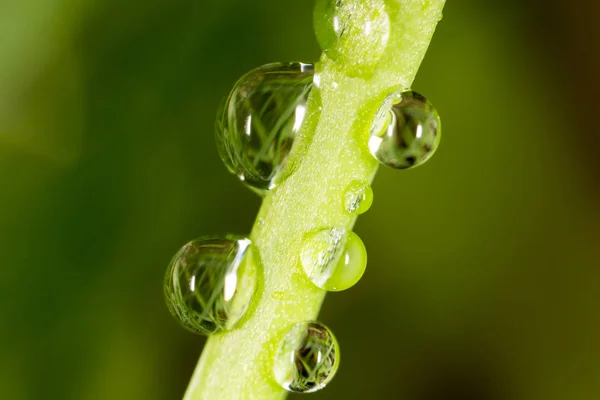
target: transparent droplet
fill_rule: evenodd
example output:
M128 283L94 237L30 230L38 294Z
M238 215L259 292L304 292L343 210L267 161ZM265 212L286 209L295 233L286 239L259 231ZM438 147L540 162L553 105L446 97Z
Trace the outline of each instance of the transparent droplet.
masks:
M197 239L186 244L174 257L167 270L164 289L166 303L172 315L186 328L194 333L211 334L232 329L245 313L255 292L257 279L257 273L260 262L257 250L247 238L229 235L223 238L210 237Z
M435 108L421 95L413 91L406 91L401 93L390 96L378 112L373 123L368 144L371 154L382 164L397 169L406 169L418 166L426 162L435 153L441 138L441 121Z
M367 76L371 74L379 62L386 49L390 35L390 19L386 7L385 0L318 0L315 7L313 20L317 39L326 56L343 64L344 70L352 76Z
M339 362L339 345L333 333L325 326L318 322L304 322L295 325L285 334L278 347L274 361L274 378L286 390L299 393L309 393L317 391L325 387L333 378L338 368Z
M344 208L351 214L359 215L369 210L373 201L373 191L368 182L355 180L346 188L343 199Z
M365 271L367 259L366 250L362 241L354 232L342 228L324 229L308 235L303 240L300 256L301 265L311 281L319 288L330 291L340 291L350 288L359 281Z
M248 186L260 194L274 188L276 175L282 168L305 118L307 108L306 103L313 84L314 67L310 64L296 63L276 63L263 66L249 72L237 82L217 118L216 131L217 143L220 155L229 170Z
M285 292L281 291L274 291L271 297L276 300L282 301L285 297Z

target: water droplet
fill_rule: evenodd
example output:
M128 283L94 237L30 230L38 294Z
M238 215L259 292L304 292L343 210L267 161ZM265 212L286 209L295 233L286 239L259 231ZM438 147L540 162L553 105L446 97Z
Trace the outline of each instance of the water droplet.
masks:
M281 341L275 355L274 364L274 378L286 390L299 393L309 393L317 391L325 387L333 378L338 368L339 362L339 345L333 333L325 326L318 322L304 322L295 325L287 332Z
M390 35L390 20L384 0L317 0L314 12L314 27L318 42L329 58L341 62L345 71L352 76L368 76L372 73L383 55L387 46Z
M330 291L340 291L350 288L359 281L365 271L367 259L366 250L362 241L354 232L342 228L324 229L311 234L304 239L300 255L300 262L309 278L319 288Z
M249 305L256 289L257 273L260 263L258 252L249 239L230 235L223 238L208 237L194 240L185 245L175 256L167 269L164 292L167 305L172 315L186 328L194 333L210 334L232 329L243 316Z
M418 166L426 162L435 153L441 138L441 121L435 108L421 95L413 91L406 91L401 93L390 96L378 112L373 123L368 144L370 152L380 163L396 169L406 169Z
M285 292L281 291L274 291L272 295L272 298L276 300L283 300L285 297Z
M305 118L307 99L313 83L314 68L311 64L295 63L276 63L263 66L249 72L237 82L217 118L216 133L219 152L228 169L249 187L261 194L275 187L275 177L284 165L288 154Z
M369 210L373 201L373 192L371 187L368 182L355 180L346 188L343 199L343 203L346 211L352 214L359 215Z

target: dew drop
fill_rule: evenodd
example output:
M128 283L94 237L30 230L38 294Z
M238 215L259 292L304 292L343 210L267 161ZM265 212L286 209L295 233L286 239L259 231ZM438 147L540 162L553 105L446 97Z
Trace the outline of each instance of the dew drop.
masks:
M367 76L371 74L379 62L385 51L390 35L390 20L384 0L318 0L315 7L313 21L317 39L326 56L342 63L343 67L350 76Z
M395 169L406 169L422 165L433 155L439 144L441 137L441 121L435 108L421 95L413 91L407 91L389 96L378 112L372 125L368 144L370 152L380 163Z
M249 239L230 235L223 238L209 237L194 240L185 245L173 258L167 270L164 288L165 300L170 312L184 327L193 332L206 335L232 329L243 316L249 306L256 289L257 274L260 263L258 252Z
M300 262L310 280L319 288L330 291L340 291L350 288L359 281L365 271L367 259L366 250L362 241L354 232L341 228L334 228L319 231L308 235L303 241L300 256Z
M368 182L364 181L355 180L346 188L343 199L344 208L351 214L359 215L368 211L372 204L373 200L373 192L371 187Z
M339 345L333 333L324 325L315 321L310 322L303 322L295 325L285 334L278 347L274 361L274 376L276 381L285 389L291 392L304 393L311 393L324 388L333 378L338 368L339 362Z
M314 69L312 65L294 62L268 64L253 70L242 77L235 85L222 109L217 116L216 133L217 143L220 155L229 170L248 186L260 195L275 187L275 177L284 165L295 138L301 127L306 115L306 103L313 84Z
M285 292L281 291L274 291L271 297L276 300L280 300L280 301L284 299L285 297Z

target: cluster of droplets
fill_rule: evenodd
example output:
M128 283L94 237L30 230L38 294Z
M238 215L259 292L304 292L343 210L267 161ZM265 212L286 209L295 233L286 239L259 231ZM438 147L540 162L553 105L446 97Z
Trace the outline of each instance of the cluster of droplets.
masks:
M307 103L313 89L314 68L312 64L293 62L269 64L249 72L237 82L217 117L216 134L219 153L228 169L250 188L262 196L274 191L291 172L283 173L298 137L307 125ZM186 328L195 333L209 335L236 329L248 318L263 269L259 250L248 237L228 235L220 237L205 237L189 242L175 255L168 268L165 279L165 298L170 312ZM367 77L383 56L389 35L389 19L383 0L365 2L361 0L319 0L315 11L315 31L326 56L349 67L349 76ZM363 147L380 163L395 169L407 169L421 165L432 156L440 142L441 126L437 112L423 96L411 90L401 90L389 94L374 116L369 129L369 138ZM320 322L306 321L292 326L281 336L273 362L273 379L287 391L306 393L322 389L333 377L339 364L339 345L332 332ZM328 227L307 233L303 238L298 263L313 284L326 291L340 291L350 288L359 281L365 271L367 258L364 244L355 233L342 227ZM356 216L368 211L373 201L373 192L368 181L355 180L348 183L341 197L340 206L347 214ZM354 47L345 45L349 41L359 43Z
M227 168L245 184L261 196L276 188L280 181L280 174L287 164L287 160L307 116L307 100L313 88L314 69L312 65L297 62L269 64L251 71L237 82L217 117L216 134L219 153ZM369 133L369 139L365 147L381 164L397 169L405 169L421 165L431 157L439 145L441 134L441 125L438 113L425 97L411 90L392 92L374 116ZM360 214L368 209L373 193L366 182L353 182L353 190L365 199L360 208L349 192L344 197L347 210L356 207L351 213Z
M197 334L212 335L238 328L247 316L256 290L262 267L259 251L249 238L228 235L223 237L207 237L194 240L186 244L173 258L167 270L164 289L166 302L171 314L187 329ZM307 321L291 326L279 339L279 343L273 359L273 379L286 390L301 393L314 392L326 386L336 373L339 363L339 345L333 333L324 325L315 321ZM332 230L317 233L306 238L302 255L304 267L313 269L309 276L314 283L326 290L342 290L357 282L366 266L366 253L361 241L351 232ZM316 260L312 258L314 250L320 252ZM326 246L320 246L320 239L325 239ZM320 267L323 271L316 271L314 267ZM346 258L340 262L340 255Z

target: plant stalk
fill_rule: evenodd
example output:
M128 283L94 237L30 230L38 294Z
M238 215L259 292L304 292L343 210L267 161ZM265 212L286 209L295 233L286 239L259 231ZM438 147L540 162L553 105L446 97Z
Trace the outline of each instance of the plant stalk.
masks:
M282 334L296 323L316 319L326 293L312 284L298 261L303 238L307 233L326 228L352 228L357 218L345 211L342 200L345 189L353 180L372 181L378 166L367 147L369 129L374 116L386 97L394 90L410 87L427 49L437 23L441 19L444 0L387 0L385 5L390 21L390 36L384 52L372 75L366 78L347 73L352 66L330 59L325 52L316 66L317 87L312 90L307 106L306 118L283 175L284 179L265 197L250 236L259 251L262 262L262 277L252 306L239 328L209 337L186 393L184 400L229 400L240 399L273 400L285 398L287 393L272 378L272 359ZM345 46L362 45L358 37L355 44L346 40ZM337 334L342 337L340 350L343 354L343 334Z

